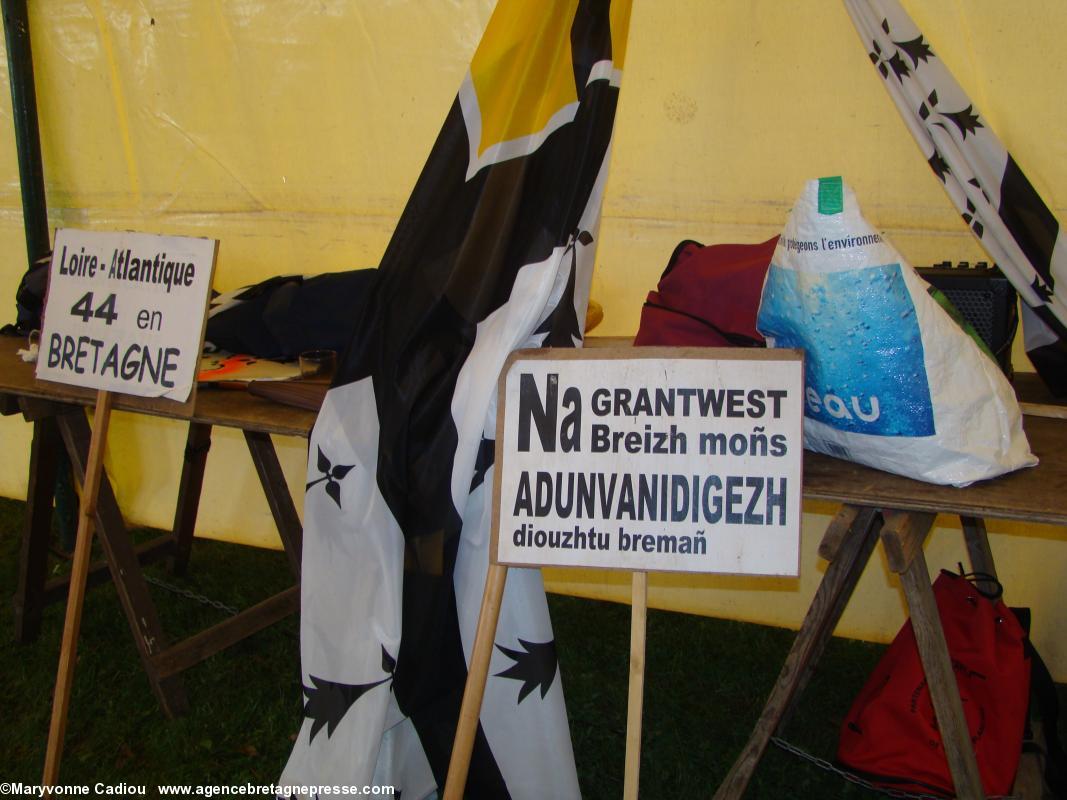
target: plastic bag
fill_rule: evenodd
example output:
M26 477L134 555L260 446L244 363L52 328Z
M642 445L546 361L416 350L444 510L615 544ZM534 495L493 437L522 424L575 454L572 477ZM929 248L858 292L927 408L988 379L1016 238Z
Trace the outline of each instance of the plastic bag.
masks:
M917 479L960 486L1038 463L1023 433L1021 413L1012 388L996 364L957 324L930 294L930 286L862 216L852 190L838 177L809 181L796 203L777 245L764 287L756 325L771 347L800 347L806 352L805 448Z

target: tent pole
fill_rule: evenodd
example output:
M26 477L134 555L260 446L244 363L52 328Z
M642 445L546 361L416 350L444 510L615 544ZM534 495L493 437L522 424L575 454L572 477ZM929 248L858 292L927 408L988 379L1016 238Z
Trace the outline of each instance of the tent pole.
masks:
M3 16L15 136L20 177L28 266L48 254L51 249L44 182L27 6L26 0L0 0Z

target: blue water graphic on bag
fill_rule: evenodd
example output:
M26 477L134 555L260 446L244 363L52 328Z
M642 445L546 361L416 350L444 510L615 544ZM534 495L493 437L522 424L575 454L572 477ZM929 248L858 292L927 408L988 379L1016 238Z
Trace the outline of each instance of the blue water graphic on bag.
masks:
M935 434L932 404L924 362L923 348L915 309L898 263L826 274L800 273L771 264L756 325L763 335L774 338L776 347L802 348L806 354L806 416L843 431L885 436L927 436Z

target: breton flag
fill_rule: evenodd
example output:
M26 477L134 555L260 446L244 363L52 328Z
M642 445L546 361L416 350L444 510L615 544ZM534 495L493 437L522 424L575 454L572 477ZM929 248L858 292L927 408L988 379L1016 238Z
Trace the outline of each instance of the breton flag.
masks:
M1067 243L1059 238L1059 223L1011 156L897 0L845 0L848 12L903 119L974 236L996 262L1022 298L1022 313L1026 351L1044 381L1056 395L1067 395Z
M352 307L356 330L311 435L305 505L301 624L304 723L279 785L392 785L408 800L428 796L444 785L487 568L498 375L509 352L521 347L581 345L629 20L629 0L500 0L365 299ZM509 574L467 790L467 797L570 798L579 793L550 621L539 571L512 569Z

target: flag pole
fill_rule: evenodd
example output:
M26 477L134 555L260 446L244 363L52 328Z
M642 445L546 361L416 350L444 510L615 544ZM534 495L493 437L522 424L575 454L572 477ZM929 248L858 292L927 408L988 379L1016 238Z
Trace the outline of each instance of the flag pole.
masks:
M71 693L85 589L92 545L93 527L112 401L112 393L101 389L97 394L92 433L81 496L79 522L70 578L68 597L45 761L42 784L51 788L57 783Z
M443 800L462 800L471 758L487 679L506 580L508 567L502 564L490 563L488 569L471 658L443 795Z
M646 644L647 598L648 574L644 571L635 571L632 575L630 663L624 781L624 800L635 800L638 796L640 767Z

